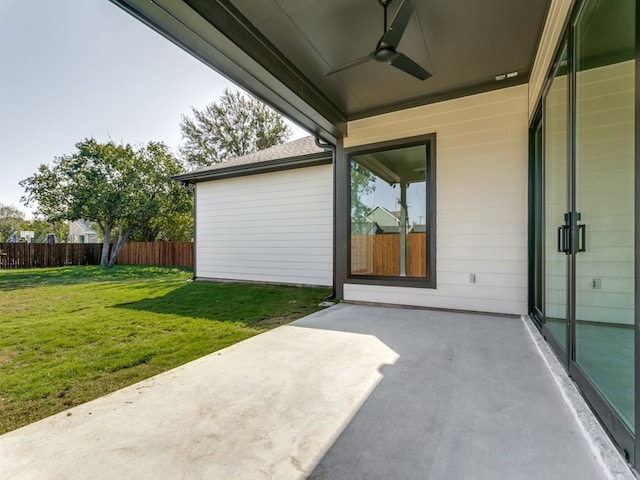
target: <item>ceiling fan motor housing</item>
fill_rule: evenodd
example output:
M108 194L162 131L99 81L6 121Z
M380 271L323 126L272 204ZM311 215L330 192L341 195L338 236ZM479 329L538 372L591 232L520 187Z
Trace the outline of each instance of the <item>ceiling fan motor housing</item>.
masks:
M396 50L391 46L386 45L382 43L375 51L373 56L376 61L388 63L396 56Z

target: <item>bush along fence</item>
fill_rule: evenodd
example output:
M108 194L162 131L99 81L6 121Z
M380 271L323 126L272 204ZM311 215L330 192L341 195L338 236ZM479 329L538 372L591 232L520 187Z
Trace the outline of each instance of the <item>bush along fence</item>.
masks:
M71 265L99 265L102 251L102 244L82 243L60 243L56 244L42 243L0 243L0 268L5 269L51 267L57 267ZM125 244L118 256L118 265L147 265L193 267L193 242L131 242Z

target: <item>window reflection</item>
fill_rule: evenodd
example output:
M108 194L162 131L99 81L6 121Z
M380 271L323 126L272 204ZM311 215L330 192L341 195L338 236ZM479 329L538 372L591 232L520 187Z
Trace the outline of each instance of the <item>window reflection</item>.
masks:
M364 276L409 277L427 278L427 244L428 224L427 201L427 145L421 145L358 154L351 157L351 274Z

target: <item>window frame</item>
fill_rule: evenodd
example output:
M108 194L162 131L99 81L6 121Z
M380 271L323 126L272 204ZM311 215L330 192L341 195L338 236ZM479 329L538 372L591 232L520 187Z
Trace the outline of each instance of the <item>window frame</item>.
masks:
M436 289L436 133L428 134L346 148L345 154L348 171L347 202L346 228L347 236L347 268L346 283L373 285L423 288ZM427 153L425 174L427 187L426 202L426 217L425 222L427 235L425 239L426 245L426 277L420 277L380 276L376 275L355 275L351 273L352 258L351 229L351 168L352 156L411 147L424 145Z

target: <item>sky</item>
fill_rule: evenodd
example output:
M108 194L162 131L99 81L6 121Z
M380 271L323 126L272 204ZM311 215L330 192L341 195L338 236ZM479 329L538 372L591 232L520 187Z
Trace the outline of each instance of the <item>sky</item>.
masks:
M181 141L179 125L182 116L217 100L225 88L236 88L233 84L107 0L0 0L0 203L15 206L30 217L34 207L27 207L19 201L25 192L18 182L33 175L40 164L50 164L56 157L73 153L77 142L92 136L98 140L137 144L163 140L176 154ZM293 125L293 138L304 136L306 132Z

